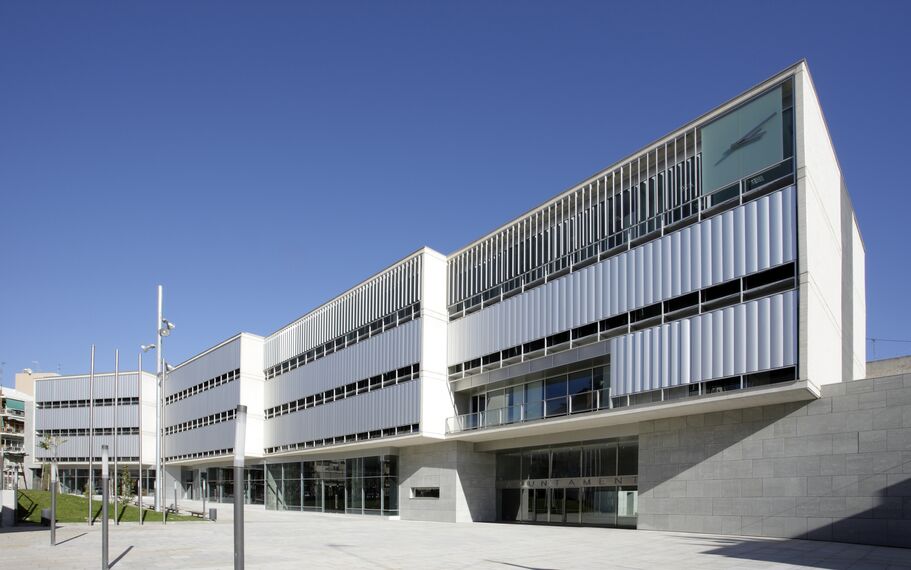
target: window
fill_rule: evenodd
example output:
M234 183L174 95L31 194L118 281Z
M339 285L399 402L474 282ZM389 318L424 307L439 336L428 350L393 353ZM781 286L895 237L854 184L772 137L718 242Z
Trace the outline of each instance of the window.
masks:
M440 487L411 487L411 498L416 499L440 499Z

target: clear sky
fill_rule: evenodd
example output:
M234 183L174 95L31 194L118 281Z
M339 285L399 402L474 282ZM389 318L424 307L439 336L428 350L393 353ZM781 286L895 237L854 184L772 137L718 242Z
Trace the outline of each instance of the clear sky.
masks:
M88 370L90 344L97 344L97 369L112 369L114 348L122 350L122 368L134 367L138 344L155 340L155 284L164 283L166 316L178 324L165 357L175 364L242 330L266 335L424 244L447 254L800 59L807 57L863 232L867 252L868 336L911 340L909 276L908 94L911 89L910 2L323 2L6 2L0 3L0 361L5 362L5 385L24 367L72 374ZM878 343L875 358L911 352L911 344Z

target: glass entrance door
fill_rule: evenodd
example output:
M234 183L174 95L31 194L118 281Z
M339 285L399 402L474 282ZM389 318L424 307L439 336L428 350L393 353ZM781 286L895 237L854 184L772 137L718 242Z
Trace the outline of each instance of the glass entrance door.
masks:
M580 524L580 519L581 495L583 494L583 490L578 488L567 488L564 493L564 522L571 524Z
M526 507L526 512L524 520L528 522L548 522L548 489L523 489L524 499Z
M344 481L337 481L327 480L323 482L323 498L324 512L345 512L345 488Z
M497 460L498 520L558 524L600 525L635 528L637 523L638 503L638 442L629 438L613 441L585 442L580 445L554 446L550 448L509 451L499 454Z

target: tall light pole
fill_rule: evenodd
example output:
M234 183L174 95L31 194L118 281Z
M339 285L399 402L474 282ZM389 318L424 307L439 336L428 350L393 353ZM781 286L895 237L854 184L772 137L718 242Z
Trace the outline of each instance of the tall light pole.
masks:
M235 424L234 464L234 570L244 570L244 495L243 488L247 405L238 404L236 411Z
M88 525L93 526L93 510L94 478L94 447L95 443L94 434L94 375L95 345L93 344L91 348L91 357L89 387L89 473L88 521Z
M163 485L164 481L163 464L162 415L163 411L163 385L166 372L163 351L163 338L169 336L176 325L162 317L163 287L159 284L158 292L157 339L157 358L156 419L156 484L155 507L157 511L163 511L164 493Z
M161 418L162 410L161 395L162 353L161 349L162 341L161 329L162 317L163 285L158 285L158 295L156 329L157 341L155 345L157 349L156 357L156 416L155 427L156 473L154 507L156 511L161 511L161 483L162 479L161 466Z
M57 452L57 447L55 443L54 450L54 455L53 462L51 465L51 491L50 534L50 540L51 546L56 546L56 505L58 481Z
M108 510L109 502L109 468L108 445L102 445L102 519L102 570L108 570L109 566L108 560L109 552L108 518L109 514Z
M140 525L144 524L143 509L143 457L142 452L143 434L142 413L143 401L142 396L143 354L155 348L156 344L140 345L140 351L138 355L138 368L137 391L139 404L137 412L139 429L138 440L138 473L139 479L137 487L138 495L139 519Z
M118 508L118 504L117 497L119 496L118 481L118 454L119 424L118 418L119 406L118 398L119 394L119 383L120 379L119 372L119 349L115 349L115 365L113 395L114 406L113 411L113 454L113 473L114 505L114 513L115 525L119 525Z

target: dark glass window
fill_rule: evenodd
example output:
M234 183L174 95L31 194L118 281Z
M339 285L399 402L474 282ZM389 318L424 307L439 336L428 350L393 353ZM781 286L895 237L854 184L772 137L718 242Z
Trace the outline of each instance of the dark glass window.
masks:
M579 372L571 373L568 379L568 390L569 394L578 394L592 391L592 369Z
M530 479L547 479L549 476L549 453L547 449L535 450L523 453L522 458L522 472L523 478Z
M557 376L559 377L548 378L545 382L545 398L549 399L567 395L567 376Z
M553 450L552 455L551 478L574 478L581 476L580 456L580 452L579 448L561 448Z
M620 443L619 448L618 475L638 475L638 443Z
M582 454L582 475L586 477L596 477L615 476L617 473L617 445L613 443L609 444L602 444L584 447Z
M427 498L440 499L440 487L412 487L412 494L413 498Z

